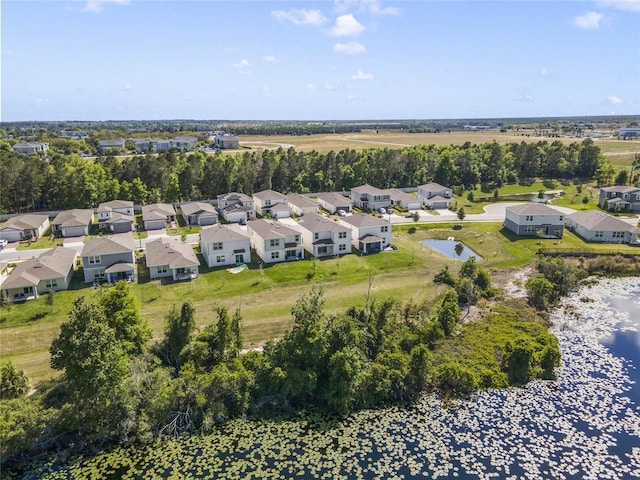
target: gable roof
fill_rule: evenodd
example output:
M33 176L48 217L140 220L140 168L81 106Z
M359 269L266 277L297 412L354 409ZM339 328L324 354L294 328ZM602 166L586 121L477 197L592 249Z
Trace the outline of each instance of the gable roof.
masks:
M37 258L18 263L14 270L5 281L2 286L3 289L20 288L22 287L35 286L42 280L54 279L66 277L73 265L76 257L76 250L59 246L43 253Z
M235 201L244 203L247 202L253 202L253 199L249 196L243 193L234 192L230 192L225 194L221 194L217 196L218 201L225 201L223 202Z
M287 200L289 204L301 208L317 208L318 204L306 196L295 193L287 195Z
M450 188L443 186L439 183L431 182L432 183L425 184L418 187L418 189L421 189L427 191L435 191L450 190Z
M200 233L201 240L206 243L221 243L231 241L244 240L248 240L247 236L237 231L231 227L219 224L214 226L203 228Z
M165 238L160 238L146 244L146 264L148 267L168 265L172 269L186 267L199 266L199 261L190 244L177 243Z
M135 248L133 238L129 235L113 235L115 236L103 237L96 237L92 238L85 243L81 252L81 257L128 253L133 252Z
M506 210L511 211L519 215L561 215L563 214L559 211L546 205L539 203L528 203L526 204L520 204L506 207Z
M134 205L133 201L121 200L114 200L106 202L100 203L97 209L97 213L109 212L115 209L133 209Z
M278 222L273 222L262 219L254 220L247 223L247 228L256 233L257 235L266 240L270 239L283 238L293 235L298 235L300 233Z
M385 190L385 193L389 194L392 200L397 201L403 201L408 203L411 202L421 202L418 198L411 195L407 193L395 188Z
M60 212L55 218L52 223L61 227L65 227L86 226L92 223L94 212L90 209L72 209Z
M202 202L190 202L180 206L182 214L187 216L196 214L209 213L217 215L217 211L215 209L211 204Z
M43 223L49 219L48 215L30 214L24 214L9 218L0 229L1 230L6 229L25 230L36 229L40 227Z
M341 194L333 192L320 194L316 197L325 202L335 206L350 205L352 204L352 200L349 198Z
M110 218L103 219L99 222L102 224L110 224L127 222L132 223L135 221L134 216L123 214L116 212L112 212Z
M253 197L262 200L275 199L279 199L286 200L286 196L278 192L273 190L268 189L263 191L259 192L253 194Z
M631 186L627 186L617 185L619 186L602 187L601 190L606 192L621 193L629 193L637 191L640 192L640 188Z
M365 184L360 186L351 188L352 192L361 193L359 194L380 195L388 195L388 193L376 187L372 186L368 184Z
M175 216L176 214L175 210L173 206L169 204L159 203L147 205L142 206L142 211L143 221L154 220L161 220L165 219L169 216Z
M299 225L309 231L314 233L319 232L324 232L328 231L335 232L347 232L351 229L328 217L314 213L310 213L299 219Z
M363 228L383 226L390 226L389 222L372 215L363 213L353 215L341 218L340 221L347 223L358 228Z
M620 219L597 210L593 210L586 212L576 212L566 217L573 222L589 230L596 231L622 231L634 233L640 232L640 229Z

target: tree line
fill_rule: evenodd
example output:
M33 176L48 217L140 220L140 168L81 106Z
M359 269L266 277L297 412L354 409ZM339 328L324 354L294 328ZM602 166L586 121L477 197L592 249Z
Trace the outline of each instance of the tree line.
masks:
M361 151L346 149L335 152L299 152L295 148L246 152L238 154L183 152L173 149L154 155L139 155L122 158L103 156L90 161L66 150L53 148L44 155L21 156L14 153L8 143L0 141L0 207L2 213L96 207L101 202L116 199L128 199L137 204L213 199L218 195L234 191L251 194L268 188L285 193L305 193L327 191L349 191L352 187L368 183L381 188L412 187L431 182L461 189L472 189L479 185L490 191L503 185L537 177L591 180L597 175L603 183L612 182L615 172L590 138L582 142L566 145L559 141L547 142L499 144L495 141L478 145L469 143L459 146L418 145L399 149L378 148Z

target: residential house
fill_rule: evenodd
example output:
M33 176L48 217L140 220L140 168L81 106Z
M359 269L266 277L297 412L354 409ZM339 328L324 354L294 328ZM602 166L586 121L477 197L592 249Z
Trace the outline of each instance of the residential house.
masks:
M146 265L149 269L151 279L164 278L172 278L174 281L179 280L190 280L196 278L199 273L199 261L190 244L181 243L167 238L160 238L146 244Z
M77 254L75 250L59 246L42 253L39 257L18 263L2 285L2 295L10 301L21 301L35 299L39 296L50 291L66 290L69 286L74 270Z
M232 192L217 196L218 204L218 210L223 218L228 222L233 223L240 223L255 219L254 200L250 197L242 193Z
M194 136L181 136L171 139L172 145L181 150L186 151L192 151L196 149L198 141L198 138Z
M76 237L88 235L90 228L93 223L94 213L93 209L73 209L60 212L51 223L52 227L52 231L54 235L64 237Z
M301 241L301 234L289 227L277 222L261 219L248 222L247 227L251 245L255 250L257 255L266 263L271 263L304 258L304 254Z
M84 244L81 254L85 282L89 283L94 282L103 282L114 283L120 280L134 281L135 277L135 272L136 268L134 250L135 250L133 238L127 235L116 235L110 236L92 238Z
M97 210L98 220L98 224L101 230L112 233L122 233L132 231L135 219L134 214L134 205L132 201L116 200L104 202L99 205Z
M233 265L251 262L250 245L249 237L235 229L237 227L218 224L214 226L203 228L200 234L200 243L201 251L209 267Z
M638 244L639 242L640 228L603 212L596 210L582 212L576 212L567 216L566 221L567 228L579 235L586 240L594 242Z
M640 188L631 186L613 186L601 188L599 194L599 204L602 208L606 208L611 211L625 211L640 212Z
M417 196L426 207L434 209L444 209L448 208L452 200L453 195L452 190L437 183L431 183L423 185L417 187Z
M391 200L391 205L400 207L411 210L416 210L421 209L422 205L422 201L418 198L409 194L398 189L393 188L385 190L385 192L389 193Z
M265 190L253 194L254 203L254 207L257 213L262 216L269 215L273 217L272 212L272 208L276 205L280 204L287 205L287 197L281 193L271 190Z
M335 213L339 210L344 211L346 214L352 210L353 203L350 198L344 196L338 193L331 192L329 193L322 193L317 196L317 200L319 205L330 213Z
M506 207L505 220L504 226L516 234L526 236L532 236L541 235L546 237L550 236L560 238L562 237L564 228L565 215L559 211L546 205L538 203L528 203Z
M279 203L272 206L269 211L269 215L274 219L289 218L291 217L291 210L288 204L283 203Z
M191 203L182 204L180 207L184 220L187 225L196 225L203 226L216 224L218 220L218 214L215 208L211 204L202 202L189 202Z
M142 217L145 230L155 230L164 228L176 220L176 212L172 204L156 203L154 204L146 205L142 206Z
M13 146L13 148L16 153L28 155L38 153L46 152L49 148L49 144L45 142L26 142L24 143L18 143Z
M309 213L299 219L299 227L302 234L302 242L304 249L312 255L316 257L339 255L351 253L352 243L352 233L350 228L328 217L314 213Z
M0 239L4 239L10 242L15 242L30 239L36 239L43 235L48 229L50 224L48 215L34 214L22 214L8 219L0 228Z
M155 138L156 139L137 139L133 141L138 151L147 152L153 152L157 153L163 151L168 150L174 146L171 140Z
M381 208L387 208L391 206L391 198L388 192L367 184L361 186L352 188L351 191L351 198L353 205L361 209L379 210Z
M304 195L295 193L287 195L287 202L289 207L292 212L299 216L311 213L318 213L319 205L308 197Z
M106 140L102 140L98 142L98 153L102 155L110 153L117 153L124 150L125 144L124 139L120 138L121 139Z
M352 235L352 245L363 253L373 253L381 251L391 244L391 238L392 230L391 225L388 221L366 213L362 213L340 218L341 223L351 229Z
M217 147L221 149L239 149L239 142L238 138L234 135L230 134L220 134L215 136L214 142Z

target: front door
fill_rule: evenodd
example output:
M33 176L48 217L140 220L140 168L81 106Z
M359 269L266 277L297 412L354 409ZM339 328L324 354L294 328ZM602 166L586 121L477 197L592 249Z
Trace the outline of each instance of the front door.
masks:
M235 257L235 263L238 264L244 263L244 254L236 254Z

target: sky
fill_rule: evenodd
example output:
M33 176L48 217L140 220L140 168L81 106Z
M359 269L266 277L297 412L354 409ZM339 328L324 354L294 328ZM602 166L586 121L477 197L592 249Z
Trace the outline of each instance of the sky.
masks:
M223 120L339 120L492 118L617 115L640 115L640 0L496 1L418 1L347 0L298 2L189 0L89 0L55 1L3 0L0 5L1 25L1 121L72 120L150 120L173 119Z

